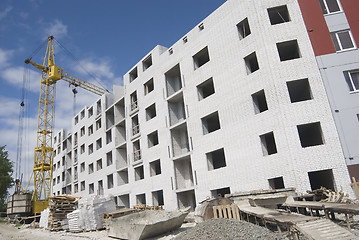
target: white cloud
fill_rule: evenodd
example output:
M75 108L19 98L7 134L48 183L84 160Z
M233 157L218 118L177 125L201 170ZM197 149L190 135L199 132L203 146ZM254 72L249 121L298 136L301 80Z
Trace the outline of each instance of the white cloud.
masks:
M76 70L79 70L82 74L86 73L85 70L88 71L96 76L100 78L104 77L105 78L112 79L114 76L113 72L111 71L111 67L109 61L107 60L100 60L97 62L88 59L86 60L81 60L80 62L81 66L85 69L80 68Z
M2 11L0 11L0 20L1 20L7 16L11 11L11 10L14 8L10 6L6 8Z
M11 67L13 68L8 68L2 71L1 71L0 75L2 79L3 79L10 84L19 87L17 88L22 88L23 84L24 70L22 67ZM40 88L40 77L41 77L40 73L36 72L33 70L29 70L28 74L26 74L28 78L28 82L26 84L27 90L33 92L38 92Z
M14 51L12 50L5 50L0 48L0 69L5 67L8 66L8 62L11 57L12 59L12 55Z
M58 39L59 39L67 35L68 32L67 27L68 29L67 25L63 24L60 20L56 19L47 27L46 26L45 34L44 38L45 38L51 35Z

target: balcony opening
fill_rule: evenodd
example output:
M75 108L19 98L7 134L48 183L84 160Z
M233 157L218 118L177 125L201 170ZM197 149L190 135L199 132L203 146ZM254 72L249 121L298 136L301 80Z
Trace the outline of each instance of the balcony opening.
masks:
M303 80L299 80L291 81L287 82L287 86L291 102L292 103L310 100L313 99L311 90L308 79L301 79Z
M193 186L194 184L193 180L192 167L191 161L190 157L186 157L186 158L179 160L174 161L175 178L176 188L177 189L185 189Z
M314 122L316 123L311 123L307 124L297 125L298 132L300 139L301 145L303 148L320 145L324 144L324 141L320 122Z
M245 18L245 19L241 21L241 22L237 24L237 27L239 35L240 40L241 40L250 35L251 33L250 27L249 25L248 18Z
M244 58L246 69L248 75L258 70L259 70L259 66L256 54L254 51L253 53L252 53Z
M134 161L138 161L142 159L140 145L140 141L138 140L134 142L133 143L133 155Z
M112 127L113 125L114 127L115 121L114 107L112 107L110 108L106 111L106 129L108 129Z
M117 172L117 180L118 186L125 185L123 184L128 184L129 181L128 176L128 170L126 169L122 170Z
M261 144L263 153L263 157L264 156L275 154L277 153L277 149L275 140L273 131L268 133L264 134L260 136Z
M255 114L257 114L265 111L268 110L268 107L264 90L261 90L257 92L253 94L252 93L252 97L254 108Z
M223 148L217 150L207 153L206 153L208 168L208 170L213 170L221 168L226 167L226 162L224 150Z
M132 136L134 136L140 133L139 123L138 119L138 115L134 115L136 116L132 117Z
M171 130L171 137L172 143L173 157L175 157L180 156L186 154L190 151L189 144L187 129L187 127L185 124Z
M137 94L137 93L135 90L130 96L131 105L130 107L131 111L134 111L138 109Z
M184 102L182 94L180 96L176 96L176 98L174 99L169 100L168 103L169 116L170 126L172 126L186 119L186 116Z
M284 6L280 6L272 8L267 9L271 24L272 25L280 24L282 23L289 22L291 21L288 10L286 5L282 5Z
M206 98L210 96L215 93L214 85L213 82L213 78L211 78L202 83L197 86L198 96L199 100L205 99Z
M220 122L218 112L215 112L213 113L202 118L201 117L203 133L205 135L220 129Z
M195 192L194 190L190 190L188 191L177 193L177 197L178 209L183 209L189 207L193 212L196 207L196 201Z
M205 47L193 56L194 68L195 70L199 68L205 64L206 63L210 61L209 53L208 48L209 47Z
M301 58L301 54L300 53L298 44L297 40L290 40L292 41L288 41L277 43L277 47L281 62L282 61L286 61L294 59Z
M178 63L177 65L165 73L166 84L167 92L167 96L171 96L172 95L181 89L182 89L182 84L180 67Z

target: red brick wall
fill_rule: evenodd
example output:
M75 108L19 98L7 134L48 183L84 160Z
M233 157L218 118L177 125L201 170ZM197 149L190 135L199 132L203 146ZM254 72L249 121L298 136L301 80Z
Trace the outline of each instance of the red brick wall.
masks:
M341 4L344 11L350 27L352 33L357 46L359 46L359 1L357 0L340 0Z
M330 36L330 33L325 20L318 0L298 0L299 4L302 14L310 39L315 56L318 56L326 54L335 53L336 51L334 45ZM357 0L345 0L348 1L359 1Z

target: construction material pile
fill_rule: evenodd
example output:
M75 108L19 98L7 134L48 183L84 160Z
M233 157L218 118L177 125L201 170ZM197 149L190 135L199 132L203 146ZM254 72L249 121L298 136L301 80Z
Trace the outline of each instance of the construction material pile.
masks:
M75 196L64 194L62 195L54 196L50 197L48 216L48 221L46 221L46 215L47 215L46 211L41 215L45 217L42 221L42 225L46 227L46 224L48 229L57 231L58 230L66 230L68 229L67 218L67 214L73 211L77 208L77 204L79 199L80 198Z
M234 239L253 240L265 240L269 239L278 240L284 240L288 238L278 234L272 232L266 228L250 223L243 221L234 220L230 219L212 219L204 222L200 223L195 227L188 230L178 235L174 240L204 240L213 239L230 240Z
M103 197L95 196L91 198L83 198L78 201L78 209L72 212L67 214L69 229L72 232L76 232L96 230L104 228L103 223L103 217L104 213L116 211L116 205L112 197Z
M312 191L308 191L309 194L314 194L314 199L317 201L324 202L343 203L351 203L351 200L349 199L349 195L344 193L343 191L337 192L330 190L332 189L327 189L324 187L319 188L321 189L317 189Z

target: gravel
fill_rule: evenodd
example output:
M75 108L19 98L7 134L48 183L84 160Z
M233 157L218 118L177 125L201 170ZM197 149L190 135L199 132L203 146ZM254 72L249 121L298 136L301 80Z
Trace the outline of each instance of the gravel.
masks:
M253 240L266 240L270 239L277 240L287 240L288 238L279 234L272 232L266 228L250 223L243 221L234 220L228 219L212 219L198 224L197 226L183 232L173 239L176 240L199 240L203 239L207 240L211 239L226 240L238 239Z

